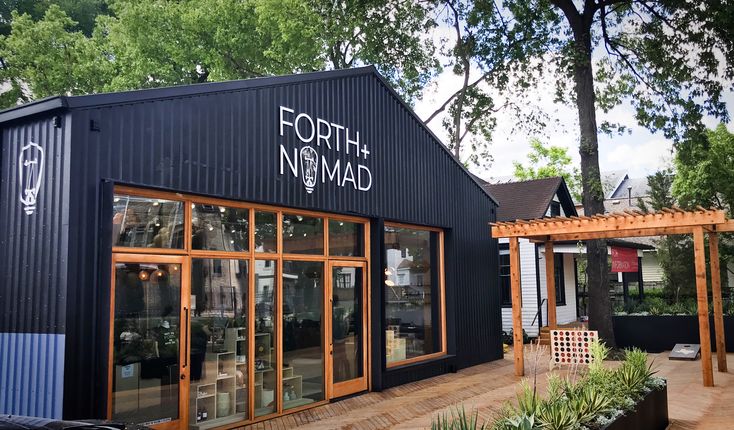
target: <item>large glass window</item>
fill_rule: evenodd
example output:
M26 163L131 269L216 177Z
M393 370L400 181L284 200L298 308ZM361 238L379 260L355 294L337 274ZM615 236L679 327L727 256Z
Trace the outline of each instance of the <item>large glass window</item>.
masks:
M363 241L364 235L363 231L364 227L362 223L356 223L331 219L329 222L329 254L332 256L364 256L364 245Z
M283 261L283 384L282 388L283 410L301 406L324 399L324 364L323 319L323 305L324 295L323 280L324 266L323 262L294 261Z
M172 248L183 249L184 213L183 202L126 195L115 195L113 207L112 245L122 247L151 248Z
M255 339L254 372L255 376L254 385L254 392L255 416L267 415L277 411L275 394L276 390L276 372L277 366L276 361L275 338L276 289L277 261L273 260L255 260Z
M416 358L441 351L442 324L441 319L441 295L439 275L438 240L439 234L435 231L393 226L385 226L385 254L387 266L385 270L385 288L386 358L388 364Z
M181 264L116 263L115 272L112 375L112 419L123 422L149 423L175 420L179 418L179 342L181 327L180 308Z
M248 273L248 260L193 258L191 265L191 287L190 388L189 425L205 428L240 421L247 418L248 409L247 382L248 373L247 369L248 339L247 327L249 278Z
M115 189L113 210L114 316L112 331L112 394L108 404L112 418L137 423L161 423L180 419L192 430L240 426L251 420L325 401L329 392L332 398L366 389L366 355L367 317L363 314L368 264L364 222L317 214L293 213L298 211L181 195L120 187ZM437 274L437 232L419 232L428 236L401 240L407 247L398 253L415 263L412 271L400 266L399 283L405 286L398 313L391 316L396 338L403 339L407 358L440 348L440 319ZM330 351L334 353L331 372L325 368Z
M311 254L324 255L324 242L323 219L319 217L283 214L283 252L295 254Z
M199 250L233 251L240 252L248 250L248 236L249 214L248 209L232 208L223 206L194 203L192 207L192 249Z

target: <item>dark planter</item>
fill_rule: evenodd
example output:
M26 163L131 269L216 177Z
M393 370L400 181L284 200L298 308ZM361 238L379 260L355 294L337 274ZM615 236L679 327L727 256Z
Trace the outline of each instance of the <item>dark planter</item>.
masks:
M655 353L672 350L675 344L682 343L700 343L699 338L698 316L655 316L649 315L647 316L614 316L613 320L615 337L617 345L622 348L637 347L648 352ZM734 351L734 316L724 316L724 326L726 335L726 347L728 351ZM710 319L711 347L715 351L715 332L713 318Z
M618 418L603 429L607 430L662 430L666 429L669 423L668 415L667 392L667 385L661 389L652 391L645 396L637 405L634 411Z

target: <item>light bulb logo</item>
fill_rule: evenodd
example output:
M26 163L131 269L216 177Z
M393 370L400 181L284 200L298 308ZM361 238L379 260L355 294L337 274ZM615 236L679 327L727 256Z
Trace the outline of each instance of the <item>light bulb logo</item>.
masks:
M315 149L309 146L304 146L300 152L300 157L302 177L307 193L311 194L316 184L316 179L318 168L318 155Z
M44 150L36 143L31 142L21 149L19 157L19 183L21 188L20 197L20 201L24 206L24 210L27 215L33 214L37 207L37 198L42 182L44 167Z

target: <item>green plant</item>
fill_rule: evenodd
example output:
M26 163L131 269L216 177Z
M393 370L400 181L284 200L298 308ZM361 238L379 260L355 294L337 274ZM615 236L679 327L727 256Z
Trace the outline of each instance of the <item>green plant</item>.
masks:
M479 424L478 419L478 413L475 409L472 413L467 414L463 406L460 408L451 409L449 414L442 414L437 416L432 420L431 429L434 430L483 430L487 429L486 423Z
M569 407L567 402L561 401L557 401L553 402L544 403L538 410L536 417L541 428L551 430L567 430L577 428L579 424L579 421L574 413Z

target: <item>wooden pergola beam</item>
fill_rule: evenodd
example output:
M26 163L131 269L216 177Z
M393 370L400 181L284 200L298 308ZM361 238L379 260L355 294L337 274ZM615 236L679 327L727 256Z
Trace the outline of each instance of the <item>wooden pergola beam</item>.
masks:
M717 360L717 371L727 373L726 343L725 339L722 296L720 272L719 247L718 233L709 233L709 250L711 279L713 300L714 314L714 320Z
M714 385L711 355L711 340L710 335L706 269L705 254L704 233L703 228L699 227L693 231L694 243L694 252L696 279L700 345L701 359L703 379L703 385L710 388Z
M509 223L495 223L492 227L492 234L494 238L505 237L522 237L527 238L559 235L564 234L609 234L616 231L617 237L627 237L628 233L632 233L639 230L660 231L664 229L722 224L726 222L725 212L721 210L701 210L689 212L668 210L664 211L644 214L621 213L604 216L563 218L559 217Z
M529 236L528 239L532 242L544 242L551 241L555 242L574 241L579 241L595 239L604 239L655 236L677 234L692 234L693 227L672 227L668 228L641 229L622 231L613 231L594 233L576 233L554 234L543 236Z
M547 307L548 311L548 325L550 329L557 329L556 291L555 284L555 278L554 253L553 242L547 241L545 244L545 261L546 279L547 297L548 303Z
M510 272L512 305L513 327L513 345L515 376L524 376L524 360L522 324L522 315L521 311L522 307L521 299L520 272L520 263L519 242L518 238L510 238L510 255Z

